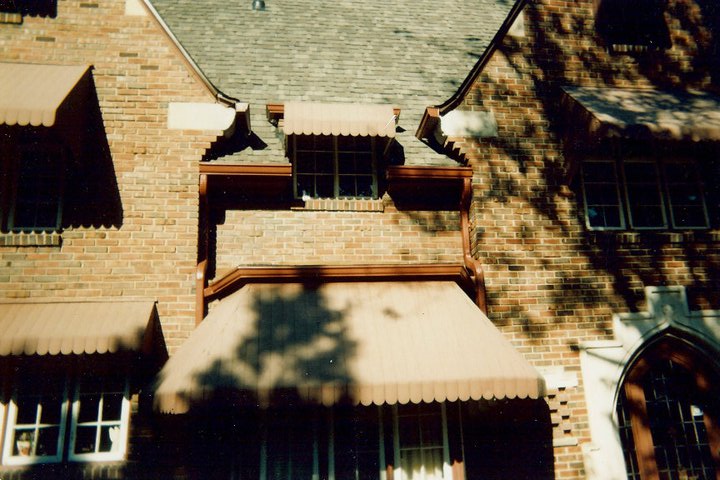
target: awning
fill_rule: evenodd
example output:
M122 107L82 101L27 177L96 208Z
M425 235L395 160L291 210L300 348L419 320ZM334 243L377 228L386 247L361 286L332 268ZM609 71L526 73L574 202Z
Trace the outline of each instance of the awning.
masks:
M55 124L57 111L69 97L75 87L90 68L86 66L73 66L6 63L0 63L0 124L25 126L26 125L51 127Z
M664 91L653 89L631 89L596 87L563 87L566 107L570 110L574 122L578 118L587 123L586 127L589 134L600 137L655 138L677 140L720 140L720 97L702 92L697 93Z
M134 302L128 301L106 302L87 302L28 303L0 303L0 356L22 355L95 354L114 353L124 351L136 351L150 354L157 315L154 302L150 301Z
M309 286L297 283L277 284L248 284L219 303L171 358L159 374L155 397L156 407L163 412L184 413L194 404L222 395L238 393L237 399L265 406L289 398L328 405L343 401L366 405L501 398L537 398L544 395L544 380L454 282L445 281L383 282L336 282Z
M334 135L394 137L396 128L396 115L391 105L326 103L296 102L289 102L284 104L284 119L283 130L286 135Z

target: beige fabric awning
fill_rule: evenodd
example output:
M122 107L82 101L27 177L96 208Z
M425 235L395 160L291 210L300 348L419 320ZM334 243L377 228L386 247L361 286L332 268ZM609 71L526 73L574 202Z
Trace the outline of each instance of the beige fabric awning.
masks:
M674 92L651 89L631 89L596 87L563 87L565 105L571 112L573 119L579 118L587 122L588 133L601 137L658 138L676 140L720 140L720 97L707 93Z
M369 136L394 137L396 128L396 119L392 105L325 103L297 102L289 102L284 104L284 119L283 130L286 135L324 135Z
M25 126L25 125L50 127L55 124L57 111L90 67L84 66L40 65L36 64L0 63L0 124Z
M311 286L299 284L248 284L218 303L191 336L169 360L159 375L155 396L156 408L167 413L185 413L193 404L212 398L219 393L236 392L251 404L267 405L297 395L301 400L328 405L344 400L363 405L501 398L537 398L544 395L544 380L454 282L444 281L411 282L336 282Z
M46 303L0 303L0 356L22 355L95 354L114 353L122 351L140 351L148 354L152 344L154 330L153 323L157 317L154 301L135 302L118 301L116 302L68 302Z

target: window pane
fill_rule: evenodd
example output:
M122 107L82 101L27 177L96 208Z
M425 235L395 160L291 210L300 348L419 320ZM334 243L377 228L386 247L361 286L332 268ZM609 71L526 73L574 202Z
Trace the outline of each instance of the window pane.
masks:
M624 165L624 170L627 183L635 183L639 182L644 183L657 183L657 170L655 162L638 162L626 161Z
M20 397L16 399L17 411L17 415L16 424L20 425L25 424L35 424L37 419L38 412L38 408L40 401L40 397L36 396L28 396L26 397Z
M57 152L36 148L27 148L21 153L13 218L13 227L18 228L29 228L52 229L57 228L62 180L60 165L62 160Z
M319 151L332 152L334 149L334 140L332 136L322 135L317 135L319 136L314 136L315 142L314 150Z
M663 205L658 178L657 165L653 162L633 162L629 161L624 163L624 170L626 178L626 187L632 226L638 228L661 228L666 226Z
M120 448L120 425L110 425L108 426L103 426L101 430L100 440L99 451L104 452L118 451Z
M341 176L339 179L339 195L342 197L349 197L356 196L355 177L349 176Z
M662 209L660 206L642 205L635 206L631 204L631 213L634 227L643 228L656 228L665 226Z
M623 228L623 221L621 211L622 206L619 193L615 163L610 161L598 162L583 162L582 169L582 175L586 214L588 226L592 228Z
M83 394L80 398L80 406L78 420L80 423L89 422L94 422L98 420L98 413L100 398L100 394Z
M349 197L364 197L371 198L376 195L374 188L376 173L373 166L374 162L372 148L373 142L371 137L345 137L315 136L313 142L313 150L303 150L298 145L295 155L296 192L298 196L309 195L316 198L332 198L336 196ZM300 174L305 175L315 174L312 183L306 178L302 178ZM319 178L319 175L328 175L329 179ZM313 162L307 160L312 155ZM307 147L305 143L301 141L302 146Z
M613 162L597 162L587 161L582 164L583 176L586 181L599 182L615 183L616 181L615 167Z
M103 395L103 402L102 419L103 421L114 420L119 420L121 417L123 394L121 393L107 393Z
M76 434L74 452L78 454L87 453L94 453L96 440L97 430L97 426L78 426L76 430Z
M332 152L317 152L315 154L316 162L315 173L319 173L334 174L334 161Z
M305 196L316 197L315 191L314 184L315 177L310 175L298 175L297 178L298 185L297 188L297 193L299 197Z
M43 456L53 456L57 454L60 427L47 427L38 429L38 439L36 447L36 455Z
M356 172L355 161L355 153L344 153L342 152L338 154L338 168L340 174L353 174Z
M329 198L334 197L334 193L333 176L322 175L324 176L316 176L316 196L322 198Z
M690 160L679 163L668 163L664 164L671 217L675 228L706 228L708 224L705 203L696 164Z

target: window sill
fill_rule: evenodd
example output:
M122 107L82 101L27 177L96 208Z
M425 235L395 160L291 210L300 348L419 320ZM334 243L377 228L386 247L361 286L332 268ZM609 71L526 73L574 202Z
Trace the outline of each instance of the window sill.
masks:
M671 231L656 230L638 231L604 230L606 231L588 231L588 237L591 243L604 243L611 241L619 245L629 245L647 243L659 243L663 244L674 243L701 242L720 242L720 230Z
M56 247L61 245L62 241L62 235L58 232L47 233L43 232L41 233L0 233L0 247L5 246L28 247L35 247L39 246Z
M310 199L303 201L303 206L293 207L293 210L318 211L349 211L372 212L384 212L384 205L382 199Z

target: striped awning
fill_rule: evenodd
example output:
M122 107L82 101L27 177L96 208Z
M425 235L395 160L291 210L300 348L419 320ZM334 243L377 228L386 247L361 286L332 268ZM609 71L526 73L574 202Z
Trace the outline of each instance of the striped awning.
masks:
M329 103L294 102L284 103L284 115L283 130L286 135L329 135L394 137L396 129L396 117L392 105Z
M150 354L157 316L155 303L151 301L127 301L99 302L85 301L87 302L9 303L0 303L0 356L94 354L115 353L123 351L135 351Z
M653 89L634 89L599 87L563 87L564 95L563 101L571 116L573 122L579 122L590 135L598 137L609 137L704 141L720 141L720 96L704 92L669 91Z
M340 282L306 285L298 283L278 284L248 284L218 303L189 338L170 359L160 373L155 394L156 408L165 413L184 413L197 403L228 394L253 404L266 406L292 398L329 406L343 400L363 405L501 398L537 398L544 395L544 380L456 284L448 281L382 282Z
M70 94L90 68L89 66L74 66L8 63L0 63L0 125L41 126L51 127L55 124L57 111L72 97Z

